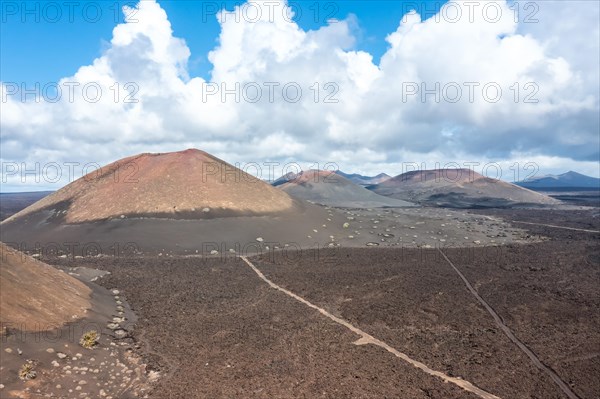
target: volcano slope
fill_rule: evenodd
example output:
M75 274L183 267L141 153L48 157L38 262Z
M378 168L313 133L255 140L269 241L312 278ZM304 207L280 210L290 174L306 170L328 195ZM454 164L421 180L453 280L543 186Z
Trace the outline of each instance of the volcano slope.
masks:
M82 317L90 306L90 297L91 291L86 285L72 277L13 249L0 242L1 265L0 270L0 322L4 326L18 326L21 331L31 331L42 326L50 326L55 327Z
M405 201L378 195L353 182L341 175L331 171L308 170L295 175L292 179L283 184L276 186L294 197L325 205L347 208L371 208L394 207L411 207L415 205Z
M0 271L0 398L17 398L52 397L59 398L76 397L141 397L147 388L147 370L140 358L124 347L133 343L128 331L132 330L135 317L123 297L114 296L107 290L91 282L106 273L83 267L63 271L0 243L1 258ZM97 332L92 346L83 347L79 338L91 331ZM20 374L27 367L27 374Z
M380 184L367 187L372 191L381 195L425 205L455 208L501 208L525 206L529 207L552 206L560 205L561 202L539 193L505 182L483 176L469 169L439 169L437 170L413 171L399 175Z
M1 240L30 249L36 246L48 247L54 245L61 248L69 245L78 247L78 251L110 253L125 251L155 254L167 253L192 254L200 252L235 251L236 247L253 246L268 246L267 242L290 242L296 245L310 245L316 240L306 234L327 219L327 213L323 208L293 199L286 193L202 151L192 149L184 151L160 154L143 154L119 160L81 178L5 220L2 224Z
M7 220L7 222L29 216L53 208L66 223L82 223L124 217L145 217L179 219L203 219L221 216L262 215L287 210L293 206L292 200L240 170L202 151L191 149L179 152L158 154L142 154L122 159L92 172L30 206Z

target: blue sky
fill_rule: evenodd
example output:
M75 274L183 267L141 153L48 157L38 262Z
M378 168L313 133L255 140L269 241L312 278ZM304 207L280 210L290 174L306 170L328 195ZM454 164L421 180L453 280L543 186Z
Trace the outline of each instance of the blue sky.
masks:
M135 2L82 0L77 2L79 6L69 9L66 5L60 8L61 15L47 3L59 4L63 2L41 1L28 1L25 11L20 2L2 1L0 33L0 80L4 82L24 82L28 84L52 82L75 73L80 66L88 64L107 48L115 24L123 22L124 16L120 9L124 5L133 5ZM345 19L352 14L358 20L355 27L356 49L369 51L377 62L388 47L384 37L396 29L403 14L413 8L420 10L425 18L436 13L445 2L435 0L417 1L327 1L302 0L291 2L301 11L293 18L304 30L317 29L326 24L327 18ZM185 39L192 54L188 65L190 75L208 78L211 65L207 57L208 52L216 46L220 28L213 10L224 7L229 10L245 1L158 0L168 14L175 36ZM16 11L12 4L18 5Z

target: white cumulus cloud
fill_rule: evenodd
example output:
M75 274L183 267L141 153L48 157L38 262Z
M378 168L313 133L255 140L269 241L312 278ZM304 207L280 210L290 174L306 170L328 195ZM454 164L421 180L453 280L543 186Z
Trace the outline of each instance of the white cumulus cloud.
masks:
M599 156L598 39L598 2L539 2L539 23L529 24L515 17L514 6L505 1L483 2L480 6L497 11L486 16L476 9L470 16L468 2L452 1L444 5L439 15L424 20L415 12L398 17L398 28L387 36L389 47L377 65L370 53L357 50L353 31L360 21L355 15L306 32L282 12L262 12L258 19L243 18L242 5L218 15L221 27L217 45L208 55L213 67L210 80L190 76L186 65L191 54L183 38L175 37L166 13L155 0L143 0L137 6L136 20L116 25L109 47L96 59L59 83L62 95L55 101L23 101L8 83L2 83L1 153L2 162L89 161L103 163L138 152L162 152L197 146L231 162L294 161L309 163L334 161L349 171L400 173L401 162L469 160L482 162L530 157L553 173L558 166L593 174ZM249 0L248 4L266 11L275 3ZM274 6L286 10L289 17L293 14L283 0ZM15 177L8 184L22 184ZM574 44L584 46L585 51L578 51Z

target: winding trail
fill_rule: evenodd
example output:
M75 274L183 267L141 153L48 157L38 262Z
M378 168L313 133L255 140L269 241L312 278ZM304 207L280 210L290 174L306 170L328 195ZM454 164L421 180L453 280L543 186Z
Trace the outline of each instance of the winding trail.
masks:
M568 385L559 377L557 373L548 366L541 362L537 355L515 336L511 329L506 325L494 309L480 296L467 279L439 247L438 250L448 263L455 271L463 281L469 290L486 309L494 319L496 323L509 339L518 346L520 350L526 354L530 358L534 365L547 374L570 399L580 399L580 397L572 391Z
M513 219L512 223L516 223L532 225L542 226L561 229L576 231L586 232L593 233L600 233L600 231L594 230L582 229L569 227L561 226L546 224L536 223L521 221L514 221Z
M240 257L259 277L273 288L278 290L293 298L311 308L316 310L333 321L347 328L361 337L354 344L361 345L372 344L381 347L394 355L428 374L439 378L446 382L453 384L484 399L500 399L499 397L487 392L467 381L460 378L451 377L441 372L432 369L420 362L399 351L385 343L354 326L348 322L335 316L288 290L274 283L264 276L264 274L251 262L244 256Z

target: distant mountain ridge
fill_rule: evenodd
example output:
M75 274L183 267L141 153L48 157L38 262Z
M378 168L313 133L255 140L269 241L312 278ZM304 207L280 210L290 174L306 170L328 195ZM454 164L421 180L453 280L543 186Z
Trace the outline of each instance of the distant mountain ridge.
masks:
M571 171L558 175L547 175L531 178L515 183L520 186L531 189L552 188L594 188L600 190L600 179L584 175L573 171Z
M300 175L300 173L290 172L289 172L282 176L281 176L272 182L271 185L275 187L279 186L293 180Z
M391 178L392 177L385 173L381 173L375 176L367 176L354 173L352 174L348 174L338 170L335 173L357 184L364 186L372 185L381 183Z
M321 171L328 173L326 174L334 173L347 179L356 184L363 186L368 186L378 184L384 182L392 177L385 173L381 173L375 176L367 176L354 173L352 174L345 173L339 170L334 172L330 171ZM297 173L289 172L270 183L276 187L286 183L292 181L301 176L304 172Z

